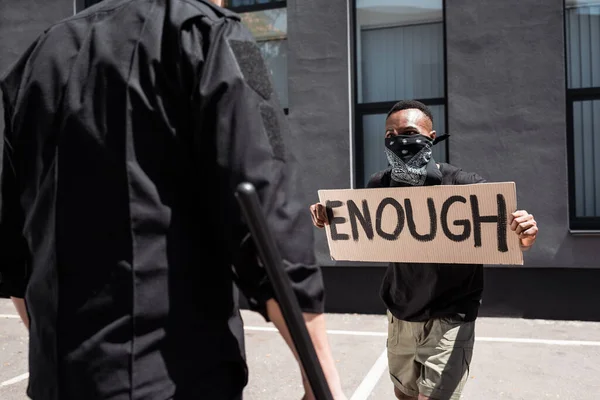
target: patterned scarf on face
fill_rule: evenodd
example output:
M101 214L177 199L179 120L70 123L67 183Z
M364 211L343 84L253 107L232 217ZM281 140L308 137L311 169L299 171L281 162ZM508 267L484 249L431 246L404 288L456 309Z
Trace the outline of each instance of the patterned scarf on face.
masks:
M385 150L388 161L391 167L391 181L390 186L396 187L409 186L424 186L437 185L441 184L442 179L442 175L437 166L435 161L432 157L432 149L433 141L429 138L423 135L399 135L391 138L385 138Z

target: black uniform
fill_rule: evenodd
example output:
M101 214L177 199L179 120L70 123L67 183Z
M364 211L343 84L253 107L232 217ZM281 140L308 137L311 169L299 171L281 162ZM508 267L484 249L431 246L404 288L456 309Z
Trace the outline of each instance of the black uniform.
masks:
M433 318L451 317L460 314L465 321L472 321L476 319L482 298L483 286L483 265L442 264L424 263L390 263L386 272L380 291L380 295L386 306L396 319L410 321L426 321ZM438 163L442 177L441 185L457 185L482 183L486 180L474 173L468 173L446 163ZM390 187L391 168L372 175L368 184L368 188Z
M0 226L1 293L25 298L31 319L29 396L35 399L84 400L107 399L238 399L247 381L242 324L237 303L236 281L254 310L264 312L264 303L274 295L260 265L233 195L238 182L249 181L257 187L270 227L274 232L302 310L309 312L323 312L323 282L313 254L312 225L298 177L297 164L285 143L290 133L257 45L237 15L200 0L106 0L45 30L1 81L6 117L2 179L2 222Z

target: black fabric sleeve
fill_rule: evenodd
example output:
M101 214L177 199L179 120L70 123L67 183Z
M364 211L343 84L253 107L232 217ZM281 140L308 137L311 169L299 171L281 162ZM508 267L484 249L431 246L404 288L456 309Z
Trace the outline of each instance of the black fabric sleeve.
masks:
M13 150L10 142L11 120L12 111L6 87L1 86L3 92L5 123L5 130L3 134L3 145L1 170L0 237L0 294L4 297L13 297L24 298L28 277L28 247L22 233L24 216L20 206L17 179L13 163Z
M479 175L475 173L470 172L466 172L459 168L454 175L454 184L458 185L475 184L480 183L484 183L487 181Z
M388 169L377 172L372 175L367 183L367 188L374 188L389 187L390 182L391 168L386 168Z
M487 182L484 178L479 175L475 173L462 171L462 169L452 165L445 163L438 163L439 167L442 174L442 184L447 185L461 185L483 183Z
M274 236L283 259L282 265L290 279L293 290L303 312L320 313L324 312L324 288L321 270L314 253L314 240L308 200L301 185L301 171L289 144L291 134L283 110L275 93L270 76L259 49L252 36L239 20L232 18L223 18L217 21L194 24L182 36L183 47L190 59L198 58L198 65L190 69L197 71L199 77L193 96L198 154L206 154L206 135L215 135L213 156L220 172L218 183L219 193L223 195L220 204L227 226L231 262L236 282L249 302L250 307L268 319L265 310L265 302L274 296L273 289L262 266L235 199L234 192L240 182L250 182L255 186L269 227ZM200 48L203 52L202 61L195 54Z

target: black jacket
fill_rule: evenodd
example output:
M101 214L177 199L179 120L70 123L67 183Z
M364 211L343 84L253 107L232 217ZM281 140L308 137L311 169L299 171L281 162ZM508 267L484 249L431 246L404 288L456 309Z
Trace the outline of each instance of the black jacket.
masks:
M252 308L262 312L273 291L261 267L232 192L242 180L256 185L269 225L274 233L303 311L323 312L323 282L313 252L313 231L295 160L285 143L290 137L284 116L258 48L237 15L201 0L106 0L45 30L1 80L6 119L2 176L2 217L0 227L0 293L25 298L31 319L29 395L35 399L230 399L239 395L247 382L242 323L238 309L236 286L242 289Z
M416 321L425 321L432 318L454 317L459 313L463 319L469 321L475 320L479 309L483 290L483 265L412 263L390 263L381 286L380 295L389 311L399 320ZM481 183L486 181L476 173L468 173L447 163L438 163L442 177L442 185L457 185ZM390 187L391 172L389 168L373 175L368 182L368 188Z

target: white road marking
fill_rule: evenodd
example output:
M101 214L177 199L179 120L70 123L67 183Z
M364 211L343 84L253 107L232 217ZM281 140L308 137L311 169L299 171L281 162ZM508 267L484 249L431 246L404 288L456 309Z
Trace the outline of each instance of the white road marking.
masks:
M16 377L0 383L0 387L4 387L12 385L20 382L29 378L29 373L25 373Z
M336 330L329 330L327 331L329 334L338 335L363 336L365 336L387 337L387 333L381 332L358 331Z
M493 342L516 343L538 344L547 345L572 346L591 346L600 347L600 341L565 340L551 339L525 338L493 337L476 337L475 341L482 342ZM381 332L361 331L331 330L327 330L327 334L338 335L367 336L386 337L388 333ZM277 329L272 327L259 327L247 326L244 330L253 331L260 331L277 332Z
M551 345L568 346L600 346L600 341L591 341L569 340L538 339L534 338L506 338L484 337L476 337L475 341L490 342L520 343L537 344Z
M272 327L255 327L248 326L244 327L245 330L254 331L262 331L273 332L277 332L277 329Z
M365 377L352 396L350 400L363 400L367 399L375 388L381 377L388 368L387 349L385 349L381 354L375 363L369 371Z
M0 314L0 318L13 319L19 319L20 317L18 315L6 314Z
M475 341L486 342L522 343L533 344L553 345L564 346L585 346L600 347L600 341L565 340L551 339L527 338L492 337L476 337ZM328 330L327 333L333 335L365 336L380 337L386 337L387 333L383 332L363 331L333 330ZM256 331L277 332L277 329L273 327L263 327L247 326L243 329L250 331ZM0 314L0 318L15 319L20 319L19 315L7 314Z
M337 330L327 330L327 334L338 335L364 336L386 337L388 334L381 332L357 331ZM260 331L277 332L277 329L273 327L260 327L246 326L244 330L255 331Z

